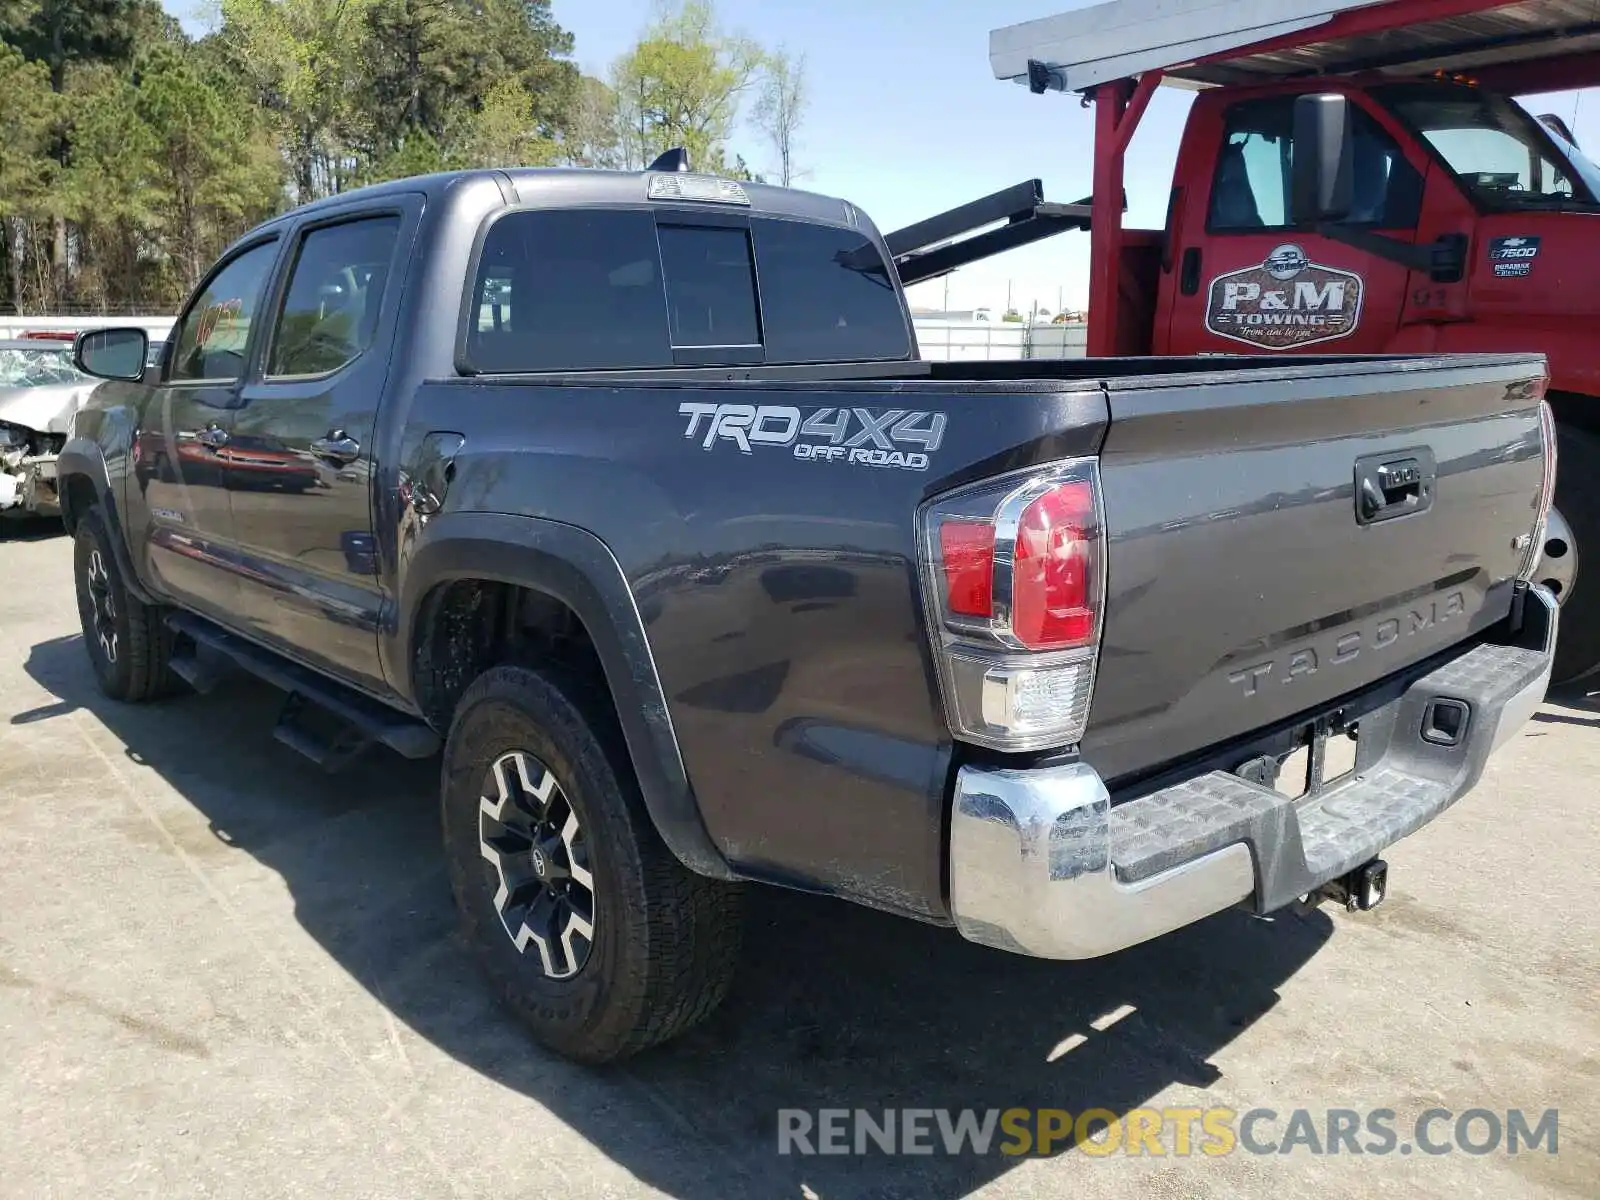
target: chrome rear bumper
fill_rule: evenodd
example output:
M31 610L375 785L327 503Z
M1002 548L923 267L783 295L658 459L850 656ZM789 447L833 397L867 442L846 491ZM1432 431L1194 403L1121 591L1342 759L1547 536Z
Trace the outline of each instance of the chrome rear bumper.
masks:
M1524 646L1479 645L1414 682L1400 698L1365 716L1355 775L1313 796L1291 800L1232 774L1211 772L1114 807L1099 774L1083 762L1033 770L961 768L957 777L949 839L950 903L958 930L971 941L1040 957L1074 960L1099 956L1152 938L1247 900L1257 912L1270 912L1346 873L1434 818L1475 784L1489 755L1513 736L1538 708L1548 685L1557 625L1556 603L1537 586L1527 593ZM1457 700L1469 706L1464 734L1456 745L1442 746L1422 738L1423 712L1437 699Z

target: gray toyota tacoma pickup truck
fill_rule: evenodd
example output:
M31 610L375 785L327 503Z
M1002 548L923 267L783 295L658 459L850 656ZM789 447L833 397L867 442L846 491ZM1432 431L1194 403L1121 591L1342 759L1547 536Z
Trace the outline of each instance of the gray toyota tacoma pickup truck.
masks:
M1383 898L1382 851L1458 800L1544 695L1557 621L1552 597L1530 583L1556 466L1538 356L921 362L891 249L862 212L840 199L677 172L509 170L401 180L301 207L252 231L225 253L184 308L158 364L146 369L144 332L108 328L79 336L77 364L107 381L76 416L58 465L87 655L107 695L138 703L248 669L287 692L278 738L332 768L371 745L441 761L443 843L466 934L494 983L545 1044L583 1061L615 1059L679 1033L716 1007L733 972L748 881L825 893L954 929L983 945L1062 960L1104 955L1240 904L1260 913L1328 897L1362 908Z

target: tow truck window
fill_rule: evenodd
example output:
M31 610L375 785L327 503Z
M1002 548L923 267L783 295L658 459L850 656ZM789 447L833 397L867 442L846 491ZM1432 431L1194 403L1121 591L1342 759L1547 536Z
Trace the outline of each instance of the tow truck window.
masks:
M1594 204L1594 188L1585 179L1581 157L1569 167L1562 159L1545 130L1514 102L1498 94L1469 86L1444 84L1390 85L1374 89L1374 95L1429 144L1474 198L1492 208L1546 207L1564 202Z
M1294 96L1242 102L1227 109L1224 138L1215 167L1207 227L1212 234L1292 229L1289 199L1292 177ZM1407 229L1415 227L1420 210L1421 178L1405 159L1397 143L1363 110L1353 108L1355 196L1351 212L1344 223L1374 228Z

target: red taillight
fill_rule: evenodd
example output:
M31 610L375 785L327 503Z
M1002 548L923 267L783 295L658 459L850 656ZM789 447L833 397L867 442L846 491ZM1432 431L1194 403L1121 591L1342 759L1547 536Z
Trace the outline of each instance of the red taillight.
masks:
M1062 649L1091 643L1095 628L1092 541L1094 526L1094 502L1092 486L1086 481L1071 481L1056 486L1033 500L1022 513L1017 530L1013 584L1012 634L1025 646L1033 650Z
M946 520L940 524L939 534L945 584L947 609L951 614L987 618L992 615L992 599L994 527L990 522Z
M1093 695L1105 578L1105 546L1100 516L1097 463L1089 458L1049 464L973 484L934 499L921 513L923 581L941 690L951 731L957 739L1010 753L1076 744L1085 735Z

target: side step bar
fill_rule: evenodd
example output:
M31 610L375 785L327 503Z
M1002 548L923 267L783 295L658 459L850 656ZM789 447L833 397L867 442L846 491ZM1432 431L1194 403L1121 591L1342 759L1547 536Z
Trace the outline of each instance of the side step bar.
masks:
M441 749L441 739L431 727L188 613L174 611L165 618L169 628L194 642L194 654L175 653L171 669L202 693L211 691L225 674L225 666L239 667L289 694L274 737L330 770L346 764L370 744L381 744L409 759L428 759ZM330 720L309 720L308 705L321 710Z

